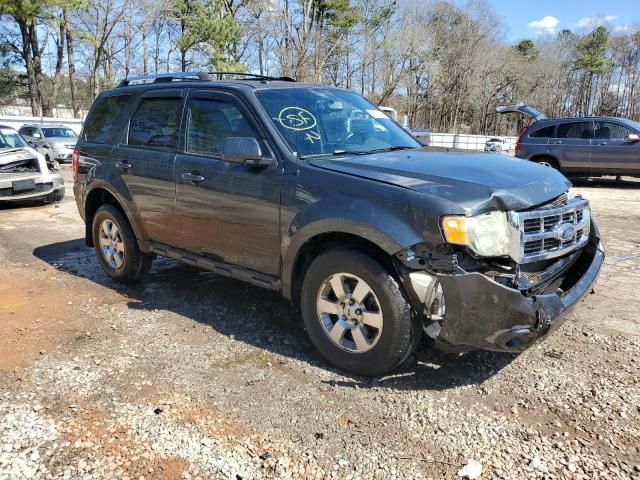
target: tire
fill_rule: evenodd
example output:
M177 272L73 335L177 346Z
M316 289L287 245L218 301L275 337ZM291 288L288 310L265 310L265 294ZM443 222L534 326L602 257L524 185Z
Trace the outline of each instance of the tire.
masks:
M323 357L336 367L355 374L367 376L378 376L388 372L406 360L416 347L422 331L419 321L412 313L409 305L395 279L379 263L369 256L355 250L335 249L322 254L315 259L308 269L303 282L301 294L301 309L305 327L312 342ZM352 305L347 304L354 293L361 298ZM337 295L335 285L342 285L343 295ZM368 287L369 293L361 295ZM363 290L357 292L359 284Z
M65 195L65 190L64 188L60 188L56 190L44 197L44 203L46 204L58 202L62 201Z
M131 282L141 280L149 272L154 256L140 251L133 230L125 216L113 205L106 204L97 209L93 219L92 235L96 256L106 274L113 279L120 282Z
M558 162L553 158L544 156L545 157L538 157L533 160L531 160L540 165L549 167L553 168L557 170L561 170L560 169Z

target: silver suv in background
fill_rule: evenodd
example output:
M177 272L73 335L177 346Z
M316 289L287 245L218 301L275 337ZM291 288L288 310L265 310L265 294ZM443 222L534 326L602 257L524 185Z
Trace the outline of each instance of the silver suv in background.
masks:
M28 143L40 153L44 155L48 164L51 165L55 162L71 162L72 155L78 136L72 129L62 124L56 125L46 125L28 124L23 126L19 129L19 133L26 139Z
M602 176L606 175L619 176L623 175L640 177L640 123L617 117L584 117L549 119L532 107L522 104L497 107L499 113L519 113L531 117L531 123L521 134L516 144L515 153L517 157L555 168L570 176Z

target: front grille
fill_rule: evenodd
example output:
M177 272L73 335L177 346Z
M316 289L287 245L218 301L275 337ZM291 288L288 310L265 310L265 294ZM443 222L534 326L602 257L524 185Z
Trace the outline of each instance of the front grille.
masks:
M585 245L588 241L590 225L590 210L587 201L580 198L576 198L569 201L565 195L542 207L532 210L510 213L510 220L514 238L512 256L519 263L528 263L563 256Z

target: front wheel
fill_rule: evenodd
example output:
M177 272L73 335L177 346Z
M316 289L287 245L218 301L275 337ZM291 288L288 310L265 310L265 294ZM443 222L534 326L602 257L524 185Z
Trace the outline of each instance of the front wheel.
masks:
M304 323L312 343L327 360L338 368L360 375L375 376L386 373L403 362L411 353L422 331L396 281L377 261L362 253L350 250L333 250L319 256L310 266L303 281L301 300L301 307Z

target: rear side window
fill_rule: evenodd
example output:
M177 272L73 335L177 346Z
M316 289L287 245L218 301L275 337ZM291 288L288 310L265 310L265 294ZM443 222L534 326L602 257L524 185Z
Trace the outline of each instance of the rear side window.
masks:
M129 145L172 149L176 148L178 137L179 114L182 102L182 98L147 98L142 100L135 113L131 118L129 130L128 141Z
M554 136L555 125L551 125L546 127L545 127L533 132L529 135L529 137L540 138L553 138Z
M556 133L556 138L579 139L589 139L593 138L593 131L592 133L590 122L571 122L558 125Z
M230 137L252 137L258 139L256 132L240 110L230 103L209 99L194 99L191 104L186 148L187 152L218 156L222 154L222 145L225 138Z
M109 143L115 140L118 133L119 133L122 120L131 98L131 95L119 95L99 98L96 102L85 122L83 133L85 142L102 144Z

